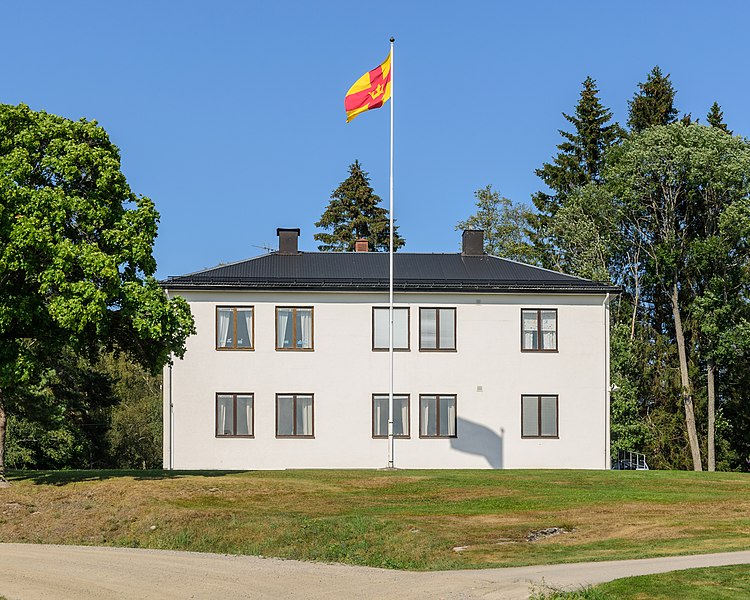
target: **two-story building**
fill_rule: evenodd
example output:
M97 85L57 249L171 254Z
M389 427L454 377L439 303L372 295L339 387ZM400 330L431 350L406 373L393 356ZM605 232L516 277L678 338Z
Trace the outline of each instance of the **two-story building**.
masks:
M186 356L164 371L164 466L169 469L376 468L386 466L389 379L388 254L369 252L365 241L352 253L298 252L299 229L279 229L279 251L164 281L166 293L186 298L195 318L197 334L188 339ZM609 468L609 303L615 287L483 254L481 231L465 231L461 254L396 253L395 257L394 364L394 465L399 468Z

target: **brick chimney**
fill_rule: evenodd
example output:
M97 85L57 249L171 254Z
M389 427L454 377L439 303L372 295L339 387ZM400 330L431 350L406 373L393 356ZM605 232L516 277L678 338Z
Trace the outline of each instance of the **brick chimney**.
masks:
M277 235L279 238L279 248L278 255L295 255L299 254L298 249L298 240L300 233L300 228L277 228Z
M369 252L369 241L365 238L360 238L355 241L355 252Z
M462 237L462 256L480 256L484 255L483 246L483 238L484 230L464 230Z

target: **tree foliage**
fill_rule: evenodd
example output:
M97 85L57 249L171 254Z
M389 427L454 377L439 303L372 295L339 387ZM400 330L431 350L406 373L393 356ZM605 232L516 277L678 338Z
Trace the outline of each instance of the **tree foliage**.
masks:
M46 368L40 357L54 355L66 348L84 356L95 354L100 348L122 350L149 369L157 369L170 359L170 353L183 354L185 338L194 331L188 304L179 298L167 300L153 275L156 267L152 252L159 217L150 199L133 193L121 172L119 152L96 122L81 120L76 122L43 112L34 112L26 106L0 105L0 447L4 446L6 407L23 406L26 390ZM0 449L0 476L5 465Z
M629 114L628 125L635 132L639 132L656 125L667 125L673 123L677 120L678 112L674 105L676 92L671 82L669 74L664 75L657 64L649 73L645 82L638 84L639 90L629 102ZM688 115L688 125L691 120Z
M537 254L528 236L530 211L526 206L514 203L493 190L491 184L474 192L476 211L473 215L456 225L456 230L478 229L484 231L484 251L488 254L532 264L537 264Z
M330 201L320 220L314 225L329 232L315 233L314 238L322 243L317 248L322 251L354 251L356 239L367 238L370 251L389 251L389 222L388 211L380 206L381 198L375 194L370 184L368 173L363 170L359 162L355 161L349 168L349 177L340 184L331 194ZM398 232L398 227L394 226L394 251L402 247L405 242Z
M563 259L557 252L560 239L552 225L557 213L572 193L589 183L599 182L605 151L620 139L623 130L615 123L611 123L612 113L601 104L595 80L588 76L584 83L573 115L563 114L564 118L573 126L573 132L559 131L564 141L556 147L560 150L551 163L547 163L535 171L550 191L540 191L533 196L532 200L537 212L529 216L531 228L531 238L544 257L545 266L553 268L566 268Z

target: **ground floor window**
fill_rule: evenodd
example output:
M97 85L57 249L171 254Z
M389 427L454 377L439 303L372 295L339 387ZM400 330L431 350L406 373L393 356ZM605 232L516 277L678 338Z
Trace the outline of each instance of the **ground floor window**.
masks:
M388 433L388 428L389 406L390 400L388 394L375 394L372 396L373 404L373 437L378 438L387 437ZM410 437L409 424L409 395L398 394L394 394L394 412L393 425L395 437L406 438Z
M313 394L276 394L276 437L314 437L313 421L314 417L313 400Z
M455 395L420 395L420 437L456 437L456 403L457 399Z
M522 437L527 438L558 438L558 395L522 395L521 415L522 427Z
M249 393L216 393L216 437L253 437L254 395Z

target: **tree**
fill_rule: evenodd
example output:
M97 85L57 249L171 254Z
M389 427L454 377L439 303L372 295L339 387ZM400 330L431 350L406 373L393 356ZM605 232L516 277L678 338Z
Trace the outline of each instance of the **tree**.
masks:
M730 282L747 276L747 234L722 232L720 224L750 221L744 217L744 204L750 192L750 143L710 127L676 124L668 126L653 126L631 136L610 156L604 174L603 190L620 214L619 231L623 246L640 247L644 254L639 269L646 299L650 299L650 306L644 308L657 331L666 331L672 336L677 352L680 381L680 394L684 408L686 428L694 470L701 470L702 466L694 406L694 366L712 357L708 350L721 342L708 328L701 333L708 338L702 340L700 327L691 315L695 314L696 300L714 288L714 274ZM731 294L735 302L746 305L748 297L735 287ZM662 312L661 301L667 302L668 313Z
M639 90L629 102L629 114L628 125L635 132L639 132L651 126L658 125L665 125L673 123L677 120L678 110L674 107L675 91L670 80L670 74L664 75L659 66L655 66L648 75L646 82L638 84Z
M183 355L186 337L195 331L187 302L179 298L167 299L154 277L156 266L152 251L159 217L150 199L133 193L120 169L120 153L97 122L82 120L76 122L43 112L34 112L26 106L0 105L0 477L4 478L5 463L4 446L8 411L26 405L28 388L37 384L46 367L44 357L53 356L66 348L84 356L94 355L101 349L123 351L148 368L156 370L170 359L170 354Z
M523 205L515 204L492 189L491 184L474 192L477 211L474 215L456 225L456 230L479 229L484 230L484 251L488 254L532 264L537 264L537 256L534 248L528 236L530 210Z
M531 198L538 214L530 216L531 239L545 258L545 266L556 268L565 268L556 251L559 239L552 230L551 223L568 196L587 184L599 181L606 150L619 141L622 131L617 123L610 123L613 114L600 103L595 80L587 76L573 115L563 114L564 118L574 126L574 132L559 131L564 141L556 147L560 151L551 163L545 163L536 173L552 193L539 191Z
M321 218L315 225L325 230L331 230L331 233L315 233L314 238L322 243L317 248L322 251L354 251L356 239L367 238L370 251L389 251L389 224L388 211L380 206L381 198L375 194L370 184L368 173L363 170L359 162L355 160L349 167L349 177L341 183L331 195L331 199ZM394 224L394 251L403 246L405 242L398 234L398 229Z
M732 131L729 130L726 124L723 120L724 118L723 112L717 102L714 102L711 107L707 116L707 121L710 126L721 130L731 135L732 135Z

